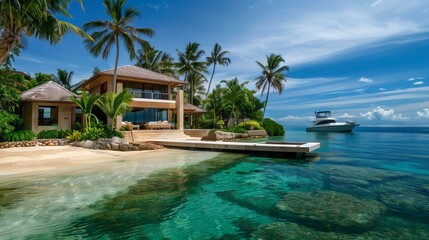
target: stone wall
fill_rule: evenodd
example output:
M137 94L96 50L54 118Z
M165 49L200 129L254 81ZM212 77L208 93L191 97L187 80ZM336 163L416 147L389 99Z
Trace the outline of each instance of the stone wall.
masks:
M268 135L265 130L250 130L245 133L239 133L229 132L217 131L201 138L202 141L232 141L248 139L262 138L266 138L269 136Z
M39 140L31 141L27 141L7 142L0 142L0 149L8 148L21 147L25 147L44 146L62 146L67 144L67 141L63 139L37 139Z
M210 130L211 129L184 129L184 133L187 135L191 136L192 137L203 137L208 135Z

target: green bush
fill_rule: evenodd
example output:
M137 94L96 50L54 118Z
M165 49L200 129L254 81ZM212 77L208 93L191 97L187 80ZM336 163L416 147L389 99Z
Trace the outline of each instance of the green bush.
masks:
M95 127L89 127L91 128L87 128L85 133L82 136L82 140L90 140L95 141L103 137L104 133L104 129L99 128Z
M66 137L69 141L73 142L80 141L82 138L82 132L76 130L72 132L67 136Z
M271 119L265 118L263 121L263 127L266 131L269 136L281 136L285 134L285 132L283 126Z
M238 127L243 128L247 130L260 130L264 129L260 126L259 122L258 122L254 120L248 120L250 121L246 121L239 124Z
M130 131L129 126L127 125L123 126L120 128L120 131Z
M116 136L117 137L123 138L124 136L122 132L114 130L111 130L110 127L107 127L103 129L103 133L102 138L111 138Z
M51 130L44 130L38 133L37 136L38 139L55 139L66 138L72 132L69 130L60 130L55 129Z
M211 129L216 128L215 124L213 123L213 119L211 119L205 118L207 119L202 119L199 123L199 128L202 129Z
M14 132L16 126L21 124L22 120L20 119L18 115L12 114L6 111L2 110L0 110L0 141L7 141L7 137L6 136Z
M226 129L222 130L226 132L242 133L246 133L247 131L247 130L241 127L237 127L239 126L235 127L230 127Z
M15 131L11 133L6 134L6 141L29 141L33 140L36 136L36 134L30 130L18 130L20 131Z

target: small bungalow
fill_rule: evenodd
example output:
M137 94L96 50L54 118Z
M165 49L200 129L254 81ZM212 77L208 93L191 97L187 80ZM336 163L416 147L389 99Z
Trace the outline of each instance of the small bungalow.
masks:
M76 118L80 122L82 115L80 109L76 109L76 105L71 101L71 97L77 97L77 95L61 86L57 82L49 81L45 83L21 93L20 100L20 114L24 121L24 127L37 133L43 130L60 129L75 129Z

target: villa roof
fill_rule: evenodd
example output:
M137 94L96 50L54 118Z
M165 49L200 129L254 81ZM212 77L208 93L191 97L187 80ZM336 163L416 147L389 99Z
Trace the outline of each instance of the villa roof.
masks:
M184 106L184 112L201 113L205 113L208 112L204 109L200 107L187 103L185 103Z
M176 78L152 71L138 66L126 65L127 66L118 67L117 72L117 79L121 79L142 80L148 80L165 83L176 85L182 85L189 84ZM114 76L114 69L110 69L108 70L102 71L96 74L81 84L78 88L81 88L89 84L97 79L102 76Z
M20 100L23 101L36 101L59 102L67 102L72 103L70 97L76 97L78 96L57 83L52 81L47 82L42 84L21 93Z

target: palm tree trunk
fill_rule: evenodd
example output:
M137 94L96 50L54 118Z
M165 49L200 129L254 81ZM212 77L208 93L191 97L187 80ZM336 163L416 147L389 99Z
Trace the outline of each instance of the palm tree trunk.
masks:
M270 86L272 85L268 85L268 89L266 99L264 106L263 114L262 117L262 121L264 119L266 108L268 101L269 94L270 90Z
M232 118L234 110L234 106L235 107L233 104L230 115L228 119L227 126L229 126L229 123Z
M209 93L213 77L215 72L216 64L217 63L214 63L213 68L212 74L210 79L206 95L206 99Z
M119 41L118 36L115 36L116 46L116 51L117 49L116 55L114 71L113 82L113 92L116 93L117 87L117 71L119 55Z
M0 64L2 64L7 59L9 55L11 50L15 47L16 43L20 41L20 36L19 32L14 32L9 29L10 28L5 28L2 33L0 37Z

